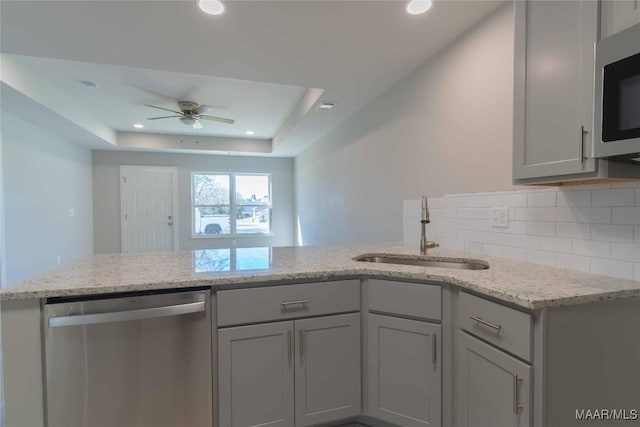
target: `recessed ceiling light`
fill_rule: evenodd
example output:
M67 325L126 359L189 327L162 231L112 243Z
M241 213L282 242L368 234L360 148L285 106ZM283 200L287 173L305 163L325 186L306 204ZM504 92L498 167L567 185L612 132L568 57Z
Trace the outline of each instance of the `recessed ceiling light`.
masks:
M223 14L225 10L225 6L221 1L217 0L199 0L198 4L200 9L204 12L211 15L219 15Z
M432 0L411 0L407 5L406 9L409 14L415 15L424 13L429 10L432 6Z
M249 130L247 132L246 130L246 135L255 135L255 131Z
M96 89L98 88L98 84L94 82L90 81L81 81L80 83L86 87L87 88L92 89Z
M142 124L137 123L132 126L135 128L141 129L144 128L144 125Z
M332 102L321 102L316 108L316 110L321 111L326 111L330 110L334 108L336 104Z

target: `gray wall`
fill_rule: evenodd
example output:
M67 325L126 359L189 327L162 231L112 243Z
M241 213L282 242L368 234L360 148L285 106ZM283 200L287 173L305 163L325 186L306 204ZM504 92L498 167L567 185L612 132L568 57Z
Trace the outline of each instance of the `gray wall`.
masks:
M511 187L513 76L513 7L510 1L361 110L295 159L296 203L303 244L319 244L402 240L402 199L416 199L421 195L439 196L448 193L497 190Z
M3 112L1 121L2 131L2 151L6 262L6 276L8 285L58 267L57 257L60 256L60 265L91 256L93 252L92 171L91 151L33 124ZM75 216L69 216L69 209L75 209Z
M119 151L93 151L94 229L95 253L121 252L121 240L119 182L119 165L168 166L176 166L178 170L178 216L179 250L236 246L241 247L264 246L286 246L294 244L294 201L293 160L289 158L277 158L234 156L225 156L198 154L179 154ZM191 237L191 171L240 172L272 173L273 236L253 237L244 236L232 238L199 238L195 239Z

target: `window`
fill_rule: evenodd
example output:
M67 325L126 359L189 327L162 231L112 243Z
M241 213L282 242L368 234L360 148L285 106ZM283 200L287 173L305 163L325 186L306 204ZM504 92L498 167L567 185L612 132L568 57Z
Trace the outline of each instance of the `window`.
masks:
M246 174L193 172L192 177L193 230L193 236L210 237L229 235L266 234L271 233L271 174Z

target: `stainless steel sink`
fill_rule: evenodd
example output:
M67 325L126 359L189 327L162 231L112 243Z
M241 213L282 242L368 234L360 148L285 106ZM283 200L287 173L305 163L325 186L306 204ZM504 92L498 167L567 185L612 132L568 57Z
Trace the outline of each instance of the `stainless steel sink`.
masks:
M489 265L481 261L467 260L461 260L437 258L427 258L409 255L368 254L355 257L354 260L364 262L392 264L420 266L472 270L481 270L488 269Z

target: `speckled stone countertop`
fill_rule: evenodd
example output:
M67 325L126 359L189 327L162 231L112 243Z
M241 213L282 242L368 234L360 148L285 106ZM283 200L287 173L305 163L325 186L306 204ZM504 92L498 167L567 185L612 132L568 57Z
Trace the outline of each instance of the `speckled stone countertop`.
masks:
M14 285L0 292L0 299L8 300L102 294L121 292L211 286L215 289L227 289L304 280L317 281L356 276L371 276L419 280L444 283L470 290L530 309L537 309L640 296L640 282L559 269L517 261L465 253L438 248L429 250L429 257L447 257L482 260L489 263L490 268L486 270L467 270L359 262L351 259L363 253L417 254L416 247L398 243L339 246L279 247L236 252L225 249L137 254L116 254L98 255Z

